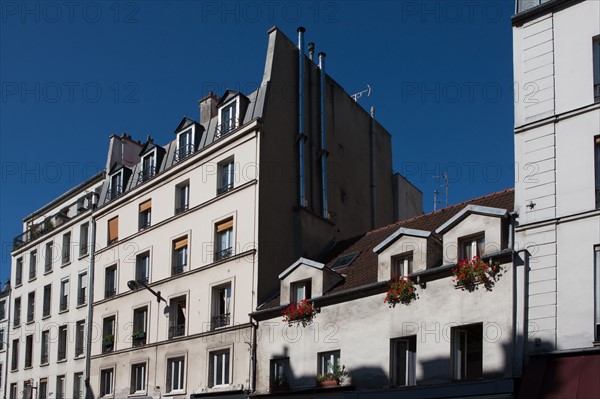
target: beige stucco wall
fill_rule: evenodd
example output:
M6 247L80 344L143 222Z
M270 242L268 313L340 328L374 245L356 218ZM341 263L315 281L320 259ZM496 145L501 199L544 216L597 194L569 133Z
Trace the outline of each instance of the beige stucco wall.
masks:
M483 232L485 237L485 253L489 254L500 251L505 245L502 234L503 231L502 218L475 214L469 214L450 230L443 234L443 261L445 264L452 263L456 263L458 259L459 239Z

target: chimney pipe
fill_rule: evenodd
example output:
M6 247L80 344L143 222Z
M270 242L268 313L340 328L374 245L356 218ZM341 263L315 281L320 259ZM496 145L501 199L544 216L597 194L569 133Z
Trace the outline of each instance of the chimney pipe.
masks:
M318 54L320 74L320 102L321 136L321 171L322 193L322 218L329 219L328 206L328 195L327 172L327 156L328 154L326 148L326 84L325 61L326 54L323 51Z
M371 116L369 129L370 143L370 168L371 202L371 229L375 229L377 224L376 213L376 193L375 170L375 163L376 157L374 124L375 110L374 106L371 106L370 113Z
M298 126L299 130L298 134L299 160L299 207L306 207L304 175L305 149L304 114L304 37L305 27L297 27L298 37L299 61L298 98L299 104L298 113L299 121Z
M309 58L312 62L313 61L315 45L313 42L309 42L311 43L308 43L308 50Z

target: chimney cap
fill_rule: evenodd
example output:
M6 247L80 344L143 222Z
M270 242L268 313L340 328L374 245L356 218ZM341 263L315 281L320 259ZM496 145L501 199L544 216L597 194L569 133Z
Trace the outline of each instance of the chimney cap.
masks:
M297 32L301 32L304 33L306 31L304 27L301 26L297 28Z
M318 55L320 57L326 57L326 53L324 52L319 52Z

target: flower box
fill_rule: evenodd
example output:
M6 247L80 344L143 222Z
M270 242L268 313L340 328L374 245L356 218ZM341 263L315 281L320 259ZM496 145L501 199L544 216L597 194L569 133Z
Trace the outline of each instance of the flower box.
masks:
M384 303L388 303L390 308L395 306L401 303L405 305L409 305L413 301L417 299L416 288L413 282L410 278L405 276L399 277L394 277L391 282L389 289L384 300Z
M317 312L315 308L312 303L305 299L297 303L293 303L288 306L283 312L283 321L287 322L290 327L293 324L302 324L303 327L311 323L313 319Z
M462 290L472 292L478 289L478 285L482 285L487 291L491 291L501 275L502 268L498 265L494 265L491 261L487 262L483 262L479 257L475 256L469 261L465 260L459 261L458 266L452 270L454 277L453 281L456 287Z
M339 385L337 381L333 380L326 380L324 381L317 381L317 387L334 387Z

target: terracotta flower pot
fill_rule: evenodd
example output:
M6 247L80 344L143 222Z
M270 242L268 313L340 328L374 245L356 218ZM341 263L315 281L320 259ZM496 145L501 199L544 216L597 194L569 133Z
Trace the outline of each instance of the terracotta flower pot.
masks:
M333 380L326 380L324 381L317 381L317 387L334 387L338 385L337 381Z

